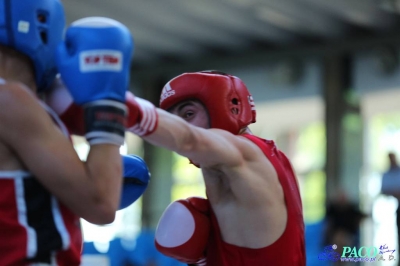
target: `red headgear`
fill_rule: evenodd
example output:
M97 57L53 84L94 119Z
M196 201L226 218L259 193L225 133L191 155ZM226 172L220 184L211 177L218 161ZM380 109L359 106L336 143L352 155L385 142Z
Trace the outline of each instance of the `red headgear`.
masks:
M165 85L162 91L160 101L160 108L166 110L172 107L176 104L185 100L195 99L204 104L210 116L211 128L217 128L226 130L234 134L238 134L241 129L256 121L256 113L253 99L244 83L239 78L221 72L213 71L205 71L203 72L185 73L174 78Z

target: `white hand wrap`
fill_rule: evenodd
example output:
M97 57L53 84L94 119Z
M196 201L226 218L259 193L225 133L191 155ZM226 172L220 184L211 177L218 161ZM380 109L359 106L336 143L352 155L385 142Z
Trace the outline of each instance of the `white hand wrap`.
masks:
M137 123L132 126L128 128L129 131L139 136L145 136L150 134L156 130L158 122L158 115L155 106L150 102L146 100L137 97L134 99L136 103L136 109L137 107L139 112L138 117ZM128 100L128 108L130 108L130 100Z

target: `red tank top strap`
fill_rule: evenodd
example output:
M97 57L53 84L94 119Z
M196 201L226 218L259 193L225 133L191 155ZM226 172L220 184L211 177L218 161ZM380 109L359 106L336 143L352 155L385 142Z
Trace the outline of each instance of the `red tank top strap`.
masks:
M285 154L276 147L274 141L270 140L263 139L253 135L247 134L241 135L250 140L254 143L259 147L272 164L277 172L279 180L283 189L285 193L285 198L289 192L290 196L299 199L296 206L291 205L286 207L290 209L295 207L296 211L301 211L302 213L302 208L299 189L295 173L290 162Z

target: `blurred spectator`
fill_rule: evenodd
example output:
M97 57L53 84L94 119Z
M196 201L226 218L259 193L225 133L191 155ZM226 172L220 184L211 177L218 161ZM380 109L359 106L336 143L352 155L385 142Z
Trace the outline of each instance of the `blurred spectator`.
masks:
M387 171L383 173L382 180L381 193L387 195L395 197L398 201L398 207L396 213L397 234L397 238L398 246L400 246L400 208L399 204L400 194L400 170L395 153L389 151L388 155L389 163L389 167ZM400 260L398 260L398 265L400 265Z
M387 171L383 173L382 182L381 193L387 195L393 196L399 200L400 198L400 168L397 162L397 159L395 153L389 151L388 155L389 163L389 167Z
M348 246L353 247L358 245L359 237L359 227L360 223L367 215L361 212L357 204L355 204L349 200L346 194L343 190L339 190L337 194L335 199L327 205L326 214L326 225L324 239L324 246L336 244L338 248L338 252L341 254L343 246Z

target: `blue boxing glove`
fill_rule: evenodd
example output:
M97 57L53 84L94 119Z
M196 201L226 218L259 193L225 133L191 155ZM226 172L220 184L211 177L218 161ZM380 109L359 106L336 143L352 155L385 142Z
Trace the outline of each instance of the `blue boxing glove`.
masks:
M147 187L150 180L151 175L148 168L146 163L141 157L134 155L122 155L123 164L124 172L124 181L121 196L120 205L118 209L121 210L129 206L133 203L143 194Z
M128 28L119 22L110 18L98 17L88 17L73 22L69 27L66 32L65 42L61 43L58 48L56 57L58 69L61 75L63 81L69 90L76 104L81 105L91 102L104 99L110 99L125 103L125 93L129 86L129 74L133 48L133 44L132 37Z
M114 19L99 17L90 17L78 20L71 24L66 33L65 42L61 43L57 49L56 58L58 70L75 103L83 106L85 113L85 136L91 145L104 143L123 145L125 130L124 126L126 117L125 94L129 86L130 67L133 50L133 44L132 37L127 27Z

